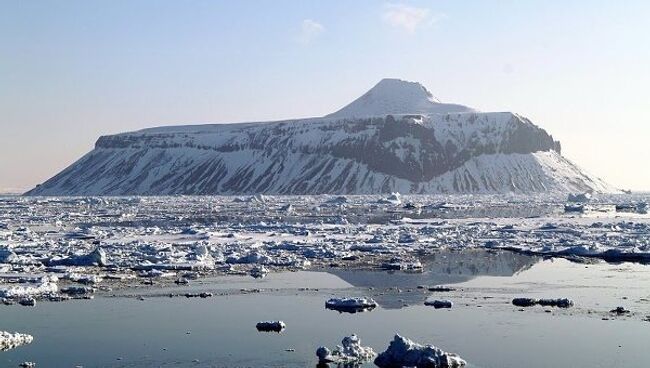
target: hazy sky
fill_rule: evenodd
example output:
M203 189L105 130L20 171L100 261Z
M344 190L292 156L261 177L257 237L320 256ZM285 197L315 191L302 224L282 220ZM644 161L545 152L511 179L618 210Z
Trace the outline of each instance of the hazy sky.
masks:
M45 180L91 150L98 136L153 126L207 122L237 122L326 115L351 101L386 76L422 82L441 101L462 103L484 111L514 111L530 118L562 142L564 155L617 187L650 190L650 1L468 1L450 0L393 2L371 1L172 1L150 0L16 1L0 0L0 188L29 188Z

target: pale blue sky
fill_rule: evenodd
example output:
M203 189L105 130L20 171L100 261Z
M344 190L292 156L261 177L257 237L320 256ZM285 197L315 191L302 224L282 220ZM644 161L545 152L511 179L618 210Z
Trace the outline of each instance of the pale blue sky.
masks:
M123 1L0 1L0 188L29 188L55 174L91 149L98 136L160 125L208 122L232 122L318 116L334 111L360 95L385 76L422 82L442 101L462 103L486 111L514 111L528 117L562 141L564 154L592 173L621 188L650 189L649 151L650 129L650 1L396 1Z

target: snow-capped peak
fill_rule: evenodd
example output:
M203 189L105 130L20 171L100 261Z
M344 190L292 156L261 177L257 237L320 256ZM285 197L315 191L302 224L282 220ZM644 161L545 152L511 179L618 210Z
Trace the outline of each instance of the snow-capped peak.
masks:
M420 83L388 78L382 80L371 89L360 97L338 111L326 117L347 118L371 116L380 116L390 114L418 114L472 112L476 110L462 105L442 103L438 100Z

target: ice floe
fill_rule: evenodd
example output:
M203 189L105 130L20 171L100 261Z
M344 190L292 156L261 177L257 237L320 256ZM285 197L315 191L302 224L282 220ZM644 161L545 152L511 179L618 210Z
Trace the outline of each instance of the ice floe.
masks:
M372 360L376 355L372 348L362 346L360 339L357 335L353 334L343 338L341 344L332 350L322 346L317 349L316 354L318 357L320 363L333 363L339 365L357 364Z
M548 298L539 299L533 298L522 298L514 298L511 303L516 306L523 307L529 307L537 305L543 306L547 306L563 308L568 308L574 306L574 302L570 299L566 298L558 298L554 299Z
M381 368L407 367L426 368L455 368L465 366L467 363L456 354L446 352L432 345L421 345L399 335L395 335L394 339L390 343L386 351L380 353L374 361L375 364Z
M429 298L423 303L427 306L432 306L436 309L447 308L452 308L453 304L453 302L449 300L444 299L442 300Z
M19 332L12 333L4 331L0 331L0 350L4 351L12 349L18 347L22 345L29 344L33 341L33 336L27 334L17 333Z
M329 309L345 312L351 312L351 313L364 311L373 309L377 307L377 303L372 298L358 297L350 297L348 298L332 298L326 301L325 306L328 310Z
M263 322L259 322L256 324L256 328L258 331L269 332L279 332L283 331L286 327L286 324L282 321L261 321Z

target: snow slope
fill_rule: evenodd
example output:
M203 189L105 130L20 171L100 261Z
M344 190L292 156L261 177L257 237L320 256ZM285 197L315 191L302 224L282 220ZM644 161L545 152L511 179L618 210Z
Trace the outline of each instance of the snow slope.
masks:
M423 86L420 83L404 81L397 79L383 79L376 86L348 105L338 111L326 116L328 117L343 118L366 117L366 116L409 113L414 114L448 113L469 112L476 112L476 110L462 105L442 103L438 100Z
M440 104L420 84L385 79L359 99L336 113L324 118L258 123L173 126L100 137L94 149L65 170L27 193L31 195L105 195L206 194L366 194L398 191L404 193L490 193L577 192L587 191L610 192L615 190L602 181L585 173L561 155L559 142L525 118L513 113L480 113L461 106Z

